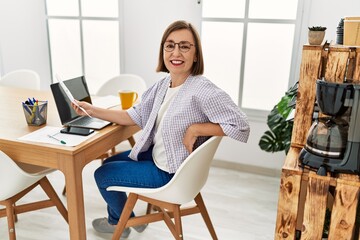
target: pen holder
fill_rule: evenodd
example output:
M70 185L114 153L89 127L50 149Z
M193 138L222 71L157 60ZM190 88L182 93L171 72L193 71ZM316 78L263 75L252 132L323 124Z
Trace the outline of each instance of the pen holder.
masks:
M39 126L46 123L47 117L47 106L48 102L46 101L39 101L35 104L33 105L22 103L24 104L22 104L25 117L28 125Z

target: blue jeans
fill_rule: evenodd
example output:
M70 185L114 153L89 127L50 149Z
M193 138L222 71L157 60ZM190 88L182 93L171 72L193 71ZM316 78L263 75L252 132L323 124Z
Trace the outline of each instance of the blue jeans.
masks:
M94 174L96 182L102 196L107 204L108 218L109 224L117 224L127 199L127 196L125 192L111 191L107 191L106 188L110 186L123 186L130 187L153 188L158 188L168 183L174 175L159 169L155 164L152 157L152 147L147 151L139 154L137 162L128 157L130 150L113 156L105 160L102 166L97 169ZM133 212L131 216L135 216Z

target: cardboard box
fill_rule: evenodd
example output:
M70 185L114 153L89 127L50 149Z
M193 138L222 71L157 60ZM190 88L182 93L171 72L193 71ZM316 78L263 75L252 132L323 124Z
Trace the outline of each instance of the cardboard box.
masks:
M360 46L360 17L345 17L344 20L344 39L343 44L345 45L356 46Z
M360 20L360 17L344 17L344 20Z

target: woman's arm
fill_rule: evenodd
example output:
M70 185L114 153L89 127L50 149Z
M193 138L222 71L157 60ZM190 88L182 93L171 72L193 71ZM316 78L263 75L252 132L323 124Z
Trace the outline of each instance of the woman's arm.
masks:
M193 147L195 142L199 136L225 136L225 134L219 124L211 123L198 123L190 125L185 134L183 141L183 143L190 154L193 150Z
M111 122L116 123L120 125L135 125L135 123L130 117L126 110L107 109L96 107L88 103L83 101L79 101L75 100L78 104L78 105L84 109L88 112L90 116L105 120ZM83 116L86 115L80 108L73 103L71 103L72 106L76 113Z

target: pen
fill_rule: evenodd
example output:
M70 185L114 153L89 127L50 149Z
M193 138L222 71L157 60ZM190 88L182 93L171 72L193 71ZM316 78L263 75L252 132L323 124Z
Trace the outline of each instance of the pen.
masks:
M32 112L29 108L26 103L22 102L24 110L25 109L31 116Z
M77 105L88 117L92 118L92 116L90 116L88 112L83 108L78 105Z
M48 133L48 137L54 139L63 144L66 144L66 142L55 137L49 134Z
M38 102L36 101L33 106L32 111L32 113L30 119L31 123L34 123L34 120L37 118L35 118L37 106L38 106Z
M28 97L28 101L30 105L33 105L34 104L32 100L29 98Z

